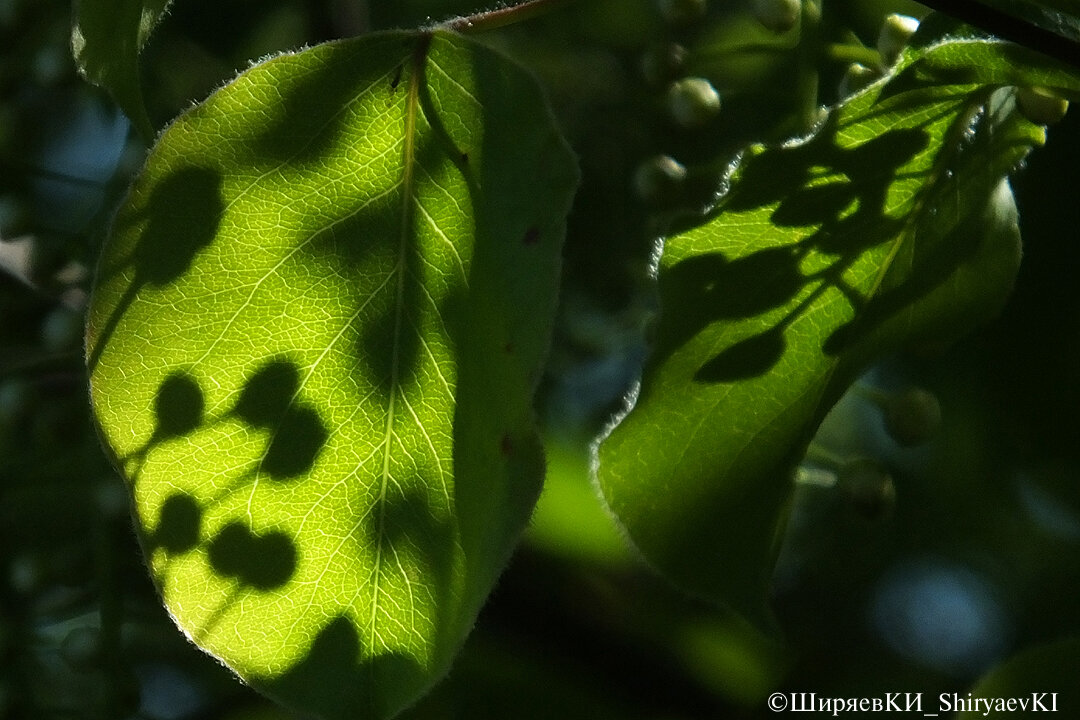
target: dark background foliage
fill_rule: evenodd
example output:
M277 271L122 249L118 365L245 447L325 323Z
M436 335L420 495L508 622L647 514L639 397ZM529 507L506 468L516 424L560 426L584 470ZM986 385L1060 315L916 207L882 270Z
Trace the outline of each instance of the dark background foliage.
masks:
M551 451L549 486L535 520L449 677L409 718L699 718L767 716L764 698L775 689L854 698L892 692L966 692L984 672L1023 648L1078 633L1080 620L1080 442L1080 297L1073 276L1078 265L1080 118L1068 116L1014 178L1025 242L1024 261L1012 300L997 321L948 347L927 347L873 367L862 383L887 389L919 384L934 392L943 406L944 425L929 445L903 450L885 434L873 405L857 393L845 398L818 440L835 453L875 457L894 478L895 501L861 503L834 489L802 485L773 586L781 638L767 638L724 611L679 596L628 552L591 495L584 449L632 378L644 352L641 329L654 309L646 269L649 247L670 207L643 204L630 179L643 159L661 151L712 159L718 168L746 141L783 139L799 101L783 88L793 70L789 56L737 67L719 133L680 132L657 119L662 92L639 71L644 55L674 38L708 46L702 31L665 25L652 2L592 0L574 12L491 38L539 74L581 159L586 183L570 220L560 327L541 401ZM81 334L81 311L108 218L145 151L107 97L77 79L67 46L71 7L61 0L0 1L0 449L0 718L276 718L289 716L237 683L171 626L155 595L132 531L124 488L101 451L88 412ZM474 10L474 3L439 0L349 2L345 0L179 0L147 50L146 79L152 120L161 124L263 54L385 27L411 26ZM829 2L837 36L848 28L870 45L886 11L918 9L900 2ZM708 161L701 171L703 197L712 189ZM839 80L839 68L829 67L823 89Z

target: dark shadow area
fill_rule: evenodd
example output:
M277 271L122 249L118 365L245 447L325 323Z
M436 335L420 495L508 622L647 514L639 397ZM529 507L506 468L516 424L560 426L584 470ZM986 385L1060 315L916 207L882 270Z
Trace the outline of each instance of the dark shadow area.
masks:
M891 317L944 283L958 267L975 256L983 245L985 239L978 225L978 219L986 208L975 208L970 212L925 252L919 255L915 265L911 269L909 279L902 285L882 291L867 302L855 318L833 331L826 340L823 347L826 352L835 355L864 338Z
M449 521L436 515L423 488L432 486L432 480L411 479L411 483L401 483L387 488L385 496L369 515L364 529L367 545L378 547L385 566L391 568L416 567L415 575L405 578L414 594L429 591L431 596L435 637L430 639L434 647L445 649L453 646L459 639L452 634L458 632L456 622L461 619L453 616L460 610L452 592L455 544L454 529Z
M431 572L437 575L446 575L444 570L449 564L452 538L447 524L437 520L423 491L419 488L402 490L395 486L388 489L385 497L368 517L368 540L386 550L394 550L399 546L407 555L419 555ZM428 481L420 481L420 485L429 485Z
M381 291L390 301L377 306L364 294L358 294L355 300L356 305L368 304L379 316L368 320L359 338L358 359L376 385L382 388L388 397L397 386L414 384L421 364L421 329L425 315L438 315L444 324L454 321L443 314L444 304L434 304L427 285L448 282L447 299L459 295L462 282L451 269L439 278L438 268L420 253L419 238L421 224L428 222L413 205L413 198L398 197L398 203L408 202L410 206L404 214L401 207L393 208L391 228L363 240L374 246L371 250L394 257L395 265L388 283ZM429 168L435 168L457 156L437 140L427 135L418 137L413 157L413 184L424 180ZM355 250L344 255L345 262L353 265ZM370 278L359 278L367 286L374 284ZM437 124L428 117L428 123Z
M305 227L297 233L297 245L302 247L304 262L309 266L312 282L327 273L350 279L351 296L343 299L345 307L357 313L353 321L358 331L347 334L354 346L357 372L388 397L394 383L406 382L414 378L419 364L420 344L417 336L421 312L429 311L421 306L427 299L421 286L424 281L424 261L417 246L415 212L407 214L410 230L402 230L404 197L397 190L382 197L370 198L361 195L342 198L344 208L337 217L320 219L317 227ZM432 156L423 145L417 148L419 163Z
M401 32L367 37L362 45L353 44L351 49L345 44L328 45L316 50L325 56L332 54L334 58L315 66L312 62L303 72L284 77L279 73L275 73L273 88L278 97L269 107L275 115L268 121L259 122L258 127L263 128L250 145L252 163L261 165L269 161L302 164L316 160L336 150L346 123L354 119L347 110L357 106L357 98L370 88L378 92L381 88L388 93L388 103L406 91L407 77L411 69L409 59L422 39L414 33Z
M414 274L420 272L419 257L415 249L415 240L410 239L400 251L407 256L401 259L387 288L382 291L389 299L377 318L367 320L359 337L359 345L356 352L358 361L366 370L368 376L387 398L401 385L413 379L418 368L420 343L418 333L417 304L421 301L420 280Z
M204 395L197 380L187 371L176 370L163 380L154 399L155 429L146 444L120 461L133 486L138 483L146 457L155 446L235 418L257 429L271 432L261 459L247 471L241 470L228 486L220 487L216 495L201 501L187 492L175 492L162 503L156 520L143 519L145 545L148 555L161 548L170 558L205 546L212 571L260 592L282 587L295 572L299 558L298 546L288 534L275 530L259 535L239 521L231 522L211 538L204 535L204 515L231 493L250 485L262 471L276 482L291 479L310 471L330 434L316 409L298 400L300 376L297 366L288 360L273 359L264 364L243 384L233 409L221 417L206 416ZM234 600L225 601L220 613Z
M329 437L329 431L316 409L297 400L300 384L299 370L294 363L276 358L263 365L244 385L232 413L254 427L273 430L258 469L278 481L294 478L312 469L318 456Z
M782 324L778 325L762 333L745 338L728 347L700 367L693 377L694 381L711 383L718 382L735 382L764 374L779 361L786 347Z
M233 521L225 526L209 543L208 556L211 567L218 574L233 578L242 584L260 591L272 590L285 585L295 572L299 554L295 542L286 534L279 531L271 531L264 534L257 534L241 521Z
M151 550L162 549L169 554L183 554L196 548L200 542L203 510L196 499L187 493L178 492L169 496L161 506L157 523L152 532L147 532L147 544Z
M149 444L185 435L193 431L203 422L204 400L202 392L194 378L186 371L175 371L169 374L159 387L155 400L154 406L156 425Z
M306 406L293 406L281 418L268 445L259 469L279 481L294 478L311 470L329 435L320 415L314 408Z
M798 264L804 254L801 248L782 247L763 250L733 261L720 252L703 253L679 262L659 277L660 294L670 306L680 310L675 322L660 323L655 342L655 355L665 358L707 326L718 320L750 317L781 306L792 298L807 280L799 271Z
M385 496L368 516L365 531L365 546L378 546L383 558L397 558L397 563L390 562L386 567L402 567L401 558L405 558L404 567L419 565L417 576L406 578L410 585L432 590L434 607L440 611L449 610L451 605L451 570L453 566L454 540L452 526L436 517L422 487L430 487L431 481L412 481L418 487L401 489L404 483L388 487ZM448 630L444 616L436 616L435 621L438 633ZM440 638L439 646L447 639Z
M450 282L445 294L448 298L461 294L461 280L453 277L430 277L432 261L422 256L418 235L420 224L428 222L414 206L415 199L396 191L380 198L367 198L361 194L347 199L354 204L338 217L306 232L307 236L299 239L315 276L321 273L331 273L350 278L354 290L347 303L358 312L353 322L361 330L355 334L356 371L388 398L395 387L414 383L422 361L420 331L427 315L441 314L445 307L433 304L424 284ZM443 148L428 136L418 137L413 158L413 183L427 180L425 168L437 167L446 160Z
M196 380L186 371L178 370L169 374L161 383L154 399L155 426L150 438L140 447L122 458L116 458L117 465L123 469L133 487L136 485L147 455L152 448L168 440L181 437L193 431L203 422L204 398Z
M299 388L300 381L298 369L295 364L284 360L272 360L258 369L245 383L234 406L233 413L246 423L259 428L272 428L288 410Z
M266 448L256 467L238 479L241 484L251 481L258 472L263 472L276 482L292 479L311 471L330 434L317 409L298 400L300 370L288 360L274 359L263 365L242 387L235 406L227 417L236 417L254 428L271 431ZM215 425L225 418L205 418L205 399L197 381L186 371L178 370L169 374L160 386L154 400L155 429L145 445L121 460L121 464L137 463L128 473L131 483L136 483L147 453L158 444L187 435L199 428Z
M769 220L776 226L817 228L791 245L756 250L742 257L731 258L719 251L690 256L661 272L658 282L663 316L657 332L652 368L662 365L663 360L715 322L747 320L790 304L810 282L818 286L769 328L736 342L702 364L693 377L697 382L734 382L765 374L781 359L786 347L785 330L829 286L839 288L857 308L865 301L842 280L843 274L868 249L894 238L903 222L885 215L886 196L900 169L930 144L928 132L918 129L891 130L850 149L839 146L838 121L834 115L814 137L805 144L758 150L745 159L738 171L738 182L714 213L740 213L775 205ZM836 257L825 269L807 274L800 266L812 252ZM905 301L914 300L914 286L905 286ZM925 291L942 278L928 281ZM947 277L956 264L942 270Z
M333 718L358 717L389 717L414 698L415 693L426 684L424 670L411 658L400 653L382 651L373 656L377 649L363 647L355 625L348 617L338 615L319 631L305 657L283 674L273 678L254 678L257 686L272 697L280 697L290 704L322 717Z
M170 284L187 273L198 252L209 245L216 236L224 209L224 202L221 196L222 179L218 171L196 166L187 166L169 175L155 187L144 214L150 218L134 249L131 260L135 266L135 285L149 284L160 287ZM123 223L141 218L123 218ZM116 231L123 232L125 228L122 223Z
M221 192L222 177L218 171L193 165L176 170L156 184L145 207L127 212L118 217L113 228L114 237L130 231L131 227L145 220L146 226L137 239L129 256L112 265L102 266L97 283L107 283L117 274L130 267L134 268L133 278L103 326L88 354L88 368L92 373L119 322L141 289L147 285L162 287L174 282L187 272L199 251L211 244L217 234L224 208Z

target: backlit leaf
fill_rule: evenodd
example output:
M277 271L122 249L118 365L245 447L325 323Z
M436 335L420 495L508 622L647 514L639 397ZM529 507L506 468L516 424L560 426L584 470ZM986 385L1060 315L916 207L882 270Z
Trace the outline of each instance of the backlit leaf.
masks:
M448 33L387 33L320 46L259 64L176 121L162 136L115 222L101 265L89 315L88 354L94 407L106 441L131 486L145 550L166 605L184 632L257 688L287 703L327 718L384 718L406 706L444 673L529 517L541 484L544 460L530 405L552 324L564 221L576 183L576 166L533 80L502 56Z
M1043 143L1044 131L1015 112L1011 91L996 86L1027 82L1076 90L1078 78L1052 64L1015 66L1012 46L989 39L939 43L907 52L893 75L834 109L811 137L782 146L749 148L730 179L730 188L703 224L666 240L658 271L661 311L654 352L646 367L635 406L598 447L598 481L608 503L644 556L685 589L729 604L767 623L765 600L793 482L792 472L824 415L867 362L911 342L949 338L994 314L1011 288L1020 255L1015 205L1006 178L1031 148Z

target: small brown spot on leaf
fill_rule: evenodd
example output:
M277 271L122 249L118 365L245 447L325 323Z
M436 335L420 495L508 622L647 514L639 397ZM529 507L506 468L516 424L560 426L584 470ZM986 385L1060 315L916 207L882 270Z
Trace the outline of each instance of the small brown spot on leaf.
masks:
M534 245L538 243L540 239L540 232L538 228L534 227L530 227L525 233L523 240L525 245Z
M500 444L500 450L503 456L509 456L513 451L513 443L509 435L510 434L504 434L501 439Z
M504 346L504 352L508 354L512 354L515 350L515 346L513 342L507 342Z

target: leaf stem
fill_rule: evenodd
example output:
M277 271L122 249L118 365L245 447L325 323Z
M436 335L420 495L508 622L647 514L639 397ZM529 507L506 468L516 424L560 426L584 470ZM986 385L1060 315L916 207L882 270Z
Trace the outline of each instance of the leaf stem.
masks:
M439 27L466 34L479 33L493 30L519 23L544 15L576 2L578 0L530 0L523 3L500 8L467 16L455 18L441 23Z
M848 43L831 43L824 46L825 56L830 60L841 63L858 63L870 68L879 68L881 64L881 56L876 50L859 45Z
M837 482L837 477L834 471L828 470L822 470L801 466L796 469L795 476L795 483L800 486L805 486L829 489L834 488Z
M797 100L799 112L800 134L810 131L817 123L819 118L819 78L817 63L822 51L822 43L820 26L821 18L820 0L808 0L802 6L798 58Z
M848 459L842 456L833 450L817 442L812 441L807 448L804 458L805 461L815 464L833 471L837 470L845 464Z

